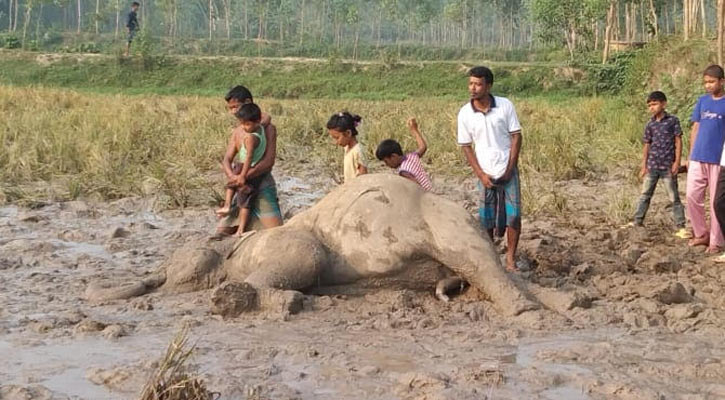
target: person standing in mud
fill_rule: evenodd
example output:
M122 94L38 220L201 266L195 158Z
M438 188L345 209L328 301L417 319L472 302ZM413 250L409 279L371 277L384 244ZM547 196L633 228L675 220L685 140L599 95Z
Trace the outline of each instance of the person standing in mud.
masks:
M280 226L283 222L277 194L276 183L271 173L276 159L276 141L277 131L268 114L262 113L261 125L264 126L264 133L266 141L266 148L263 156L248 172L247 179L254 179L259 181L257 195L250 205L250 220L258 219L264 229ZM240 186L241 182L235 182L232 163L241 145L240 141L243 136L240 131L242 128L239 124L232 133L222 164L226 176L230 179L229 184ZM230 209L226 217L220 219L216 232L212 239L219 240L227 236L232 235L239 229L239 208L236 201L232 201ZM252 93L245 87L240 85L233 88L226 94L225 99L228 112L233 115L245 104L253 103Z
M680 166L682 143L682 132L679 120L676 116L667 113L665 109L667 102L666 95L660 91L654 91L647 97L647 106L652 117L646 125L643 137L643 156L640 177L644 179L640 198L632 225L642 226L658 181L662 180L672 206L674 220L677 230L676 234L679 238L686 234L684 208L681 202L678 190L677 177Z
M468 87L471 100L461 108L458 114L457 140L462 149L467 161L479 181L480 194L479 213L480 222L493 239L494 233L501 238L506 233L507 241L507 256L506 269L513 272L518 270L515 257L521 230L521 218L520 183L517 165L522 141L521 128L513 103L506 98L492 95L491 90L494 80L492 71L488 67L476 66L469 71Z
M126 22L127 34L127 38L125 50L125 56L128 57L129 56L130 46L136 34L139 29L139 25L137 17L137 12L140 6L138 2L134 1L131 5L131 11L128 13Z
M691 144L688 169L686 196L687 200L686 211L693 229L694 236L689 242L689 246L707 246L707 253L714 253L722 251L725 241L718 219L711 214L709 229L706 223L705 206L705 191L709 189L709 193L711 210L715 211L716 188L725 138L725 92L723 88L725 81L725 73L720 65L711 65L703 72L703 83L707 93L699 98L693 111L691 119L693 123L690 139Z

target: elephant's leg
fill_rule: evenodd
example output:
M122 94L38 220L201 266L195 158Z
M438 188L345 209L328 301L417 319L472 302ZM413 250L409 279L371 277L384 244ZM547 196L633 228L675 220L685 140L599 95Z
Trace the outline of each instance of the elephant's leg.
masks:
M510 315L517 315L523 312L540 308L539 304L529 299L514 283L507 275L501 265L499 257L490 239L483 235L475 220L461 207L450 207L448 201L434 196L427 196L423 205L423 216L431 232L432 238L429 255L448 267L475 287L485 293L501 312Z
M212 301L223 305L225 296L241 298L231 308L233 312L225 313L229 316L235 316L244 311L258 309L286 313L294 313L301 310L303 296L298 291L316 285L319 281L320 275L328 265L328 251L313 234L305 231L279 228L257 238L253 245L244 251L234 255L230 262L235 265L247 264L246 270L252 270L243 281L227 288L228 295L220 288Z

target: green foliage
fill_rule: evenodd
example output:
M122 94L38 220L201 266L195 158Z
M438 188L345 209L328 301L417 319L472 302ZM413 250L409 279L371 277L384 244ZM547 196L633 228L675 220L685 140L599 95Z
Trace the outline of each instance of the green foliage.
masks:
M610 58L607 64L589 64L588 69L593 76L589 83L593 86L592 88L594 93L605 93L614 94L618 93L632 81L632 65L637 56L637 51L621 51L613 54Z
M0 44L2 44L2 47L6 49L18 49L22 47L22 44L19 38L13 34L6 34L4 35L0 35Z

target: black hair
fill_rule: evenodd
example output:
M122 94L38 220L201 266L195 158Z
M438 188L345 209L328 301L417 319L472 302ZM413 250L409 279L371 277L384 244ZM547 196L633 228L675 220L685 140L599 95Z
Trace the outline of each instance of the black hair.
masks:
M244 86L238 85L229 90L225 96L225 101L229 102L230 100L234 99L242 103L249 102L253 102L253 97L251 92Z
M484 66L477 66L469 69L469 76L483 79L489 84L494 84L494 77L492 71L488 68Z
M661 91L652 91L647 98L648 103L653 101L660 102L667 102L667 98L665 94Z
M388 157L394 154L403 155L402 149L399 143L392 139L387 139L380 142L375 153L378 160L383 160Z
M703 75L712 77L718 79L725 79L725 72L721 66L716 64L714 64L707 67L704 72Z
M259 106L253 103L246 103L239 108L235 115L239 120L253 122L257 122L261 121L261 110Z
M344 132L349 130L353 136L357 136L358 133L356 128L362 120L362 119L359 115L355 115L345 111L339 113L333 114L330 118L327 124L327 129L336 130Z
M135 1L131 3L131 6L134 6L139 7L140 5L140 3Z

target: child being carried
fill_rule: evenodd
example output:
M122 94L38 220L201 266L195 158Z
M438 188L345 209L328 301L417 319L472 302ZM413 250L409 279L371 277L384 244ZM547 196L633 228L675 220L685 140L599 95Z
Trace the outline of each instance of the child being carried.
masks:
M261 110L255 103L248 103L241 106L235 114L239 121L240 131L234 134L241 134L239 151L232 166L233 175L229 177L230 180L226 187L225 200L224 206L217 211L217 215L222 216L229 214L232 201L236 198L236 203L240 207L238 236L242 234L248 221L251 205L258 192L258 188L263 176L251 179L246 178L250 169L254 166L263 158L266 148L266 140L264 128L261 124Z

